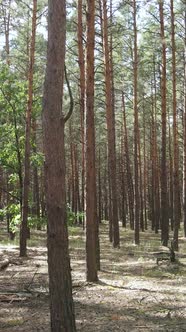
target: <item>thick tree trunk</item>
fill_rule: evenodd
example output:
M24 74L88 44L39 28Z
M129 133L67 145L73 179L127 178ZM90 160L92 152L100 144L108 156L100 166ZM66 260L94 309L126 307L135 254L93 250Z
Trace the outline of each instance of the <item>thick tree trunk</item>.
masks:
M112 220L113 230L113 247L119 247L120 242L119 233L118 211L117 200L117 195L116 172L116 157L115 134L115 117L112 100L112 81L110 61L110 56L108 38L108 28L107 5L107 1L103 0L103 34L104 54L105 76L106 103L106 116L107 122L108 144L108 160L110 177L111 193Z
M125 227L126 229L127 221L127 217L126 219L127 211L127 205L126 184L126 166L124 160L124 133L123 126L122 126L121 145L121 156L119 162L120 169L119 172L120 176L118 177L121 179L120 182L120 218L122 222L122 227Z
M135 173L134 182L134 186L135 208L134 207L135 214L135 228L134 226L135 234L135 244L139 244L140 243L139 230L139 218L140 204L139 185L140 183L138 163L139 161L139 151L138 146L139 134L138 113L138 108L137 104L138 100L137 86L138 74L138 62L137 41L137 34L136 13L136 2L137 1L133 0L133 13L134 35L134 57L133 61L134 63L133 67L134 75L134 99L133 103L134 111L134 175Z
M155 136L154 131L155 131L154 126L154 108L152 104L152 119L151 134L151 138L150 143L151 147L150 156L151 174L151 188L150 203L151 209L150 207L151 222L152 220L151 229L154 230L155 228L155 166L154 162L155 148L154 140Z
M81 166L82 170L81 177L81 201L82 211L84 211L84 197L85 177L85 131L84 127L85 113L85 59L84 55L83 38L83 5L82 0L78 0L78 48L79 60L80 80L80 107L81 127L81 139L82 143L81 160Z
M185 43L184 62L184 130L183 149L183 205L184 231L184 235L186 238L186 10L185 12Z
M129 211L130 223L130 227L133 231L134 227L134 190L132 174L131 167L130 157L128 139L128 135L126 119L125 102L124 93L122 93L122 99L123 117L123 121L124 127L123 125L124 135L124 151L126 170L126 179L127 187L128 201Z
M76 210L74 211L76 214L77 215L78 212L79 210L80 212L80 198L79 181L79 175L78 158L77 147L74 143L74 161L75 177L75 194L76 206ZM76 215L76 223L77 221L78 223L77 217L77 216Z
M179 179L179 157L177 127L177 107L176 86L176 55L175 34L175 26L174 11L173 0L170 1L171 7L171 29L172 51L172 76L173 98L172 102L173 108L173 133L174 157L173 161L174 167L173 181L174 195L174 227L173 242L174 250L178 250L178 234L180 222L180 213L179 209L180 205L180 195L179 190L180 192Z
M101 151L99 147L99 151L98 166L98 217L99 215L98 219L99 223L101 223L103 214L102 211L102 189L101 172Z
M87 0L87 41L86 64L86 132L86 149L85 153L86 167L85 166L86 172L86 257L87 277L87 281L97 281L98 279L97 273L98 265L98 257L99 253L98 242L99 237L98 234L97 202L96 187L96 178L95 155L95 136L94 113L94 55L95 33L95 3L91 0Z
M152 229L155 230L155 233L158 233L159 226L158 217L159 212L158 211L159 207L157 204L158 191L159 183L157 176L157 169L159 168L159 164L157 160L157 147L156 126L156 94L155 79L154 82L154 88L152 84L152 115L151 140L151 161L150 159L152 172L151 175L151 181L152 185L151 192L151 211L152 225ZM153 89L155 93L153 97Z
M163 5L163 1L159 2L160 24L160 31L162 43L162 61L161 84L161 101L162 123L162 140L161 163L161 236L162 244L166 246L168 245L169 233L169 224L167 200L167 171L166 148L166 131L167 133L166 126L167 107L166 102L166 49L164 29L164 18Z
M171 135L170 120L169 123L169 183L169 191L168 189L169 195L169 217L171 226L171 230L175 229L174 228L174 196L173 179L173 164L172 147L172 139Z
M103 176L104 190L104 218L105 220L109 220L109 213L108 198L109 194L108 193L108 186L109 188L108 181L108 174L107 163L108 165L107 160L107 158L105 158L106 160L104 168L104 178Z
M147 168L146 145L146 129L145 112L145 107L143 104L143 152L143 179L144 203L144 227L146 231L148 227L147 222Z
M66 12L65 1L61 0L49 0L48 29L48 41L47 64L44 89L43 120L44 142L45 165L46 198L48 222L48 259L49 281L50 300L51 332L76 332L74 310L72 296L72 284L70 270L70 261L68 247L68 235L67 226L66 203L65 176L65 160L64 137L64 119L62 116L62 104L64 71L65 47Z
M145 229L144 226L144 214L143 216L144 209L144 205L143 188L143 184L142 169L141 146L140 138L139 136L138 143L138 148L139 170L140 181L139 182L139 187L140 203L140 228L143 233ZM138 136L139 134L139 129L138 131Z
M160 214L161 216L160 209L160 168L159 157L157 139L157 94L156 89L157 91L156 82L156 70L155 72L156 67L155 60L153 61L154 67L154 112L154 154L153 158L155 167L155 180L154 178L155 184L154 183L155 189L155 212L156 210L155 217L155 233L158 233L160 226Z

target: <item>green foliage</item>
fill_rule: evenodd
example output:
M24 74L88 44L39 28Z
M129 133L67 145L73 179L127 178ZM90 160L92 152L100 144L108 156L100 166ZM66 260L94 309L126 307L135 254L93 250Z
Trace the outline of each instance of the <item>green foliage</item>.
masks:
M39 152L35 153L34 152L31 156L30 161L32 166L36 167L40 167L42 166L44 161L44 157L43 153Z
M19 204L15 204L13 203L3 209L0 210L0 216L4 218L5 218L8 214L10 218L10 222L9 226L10 230L12 233L16 233L18 231L20 223L21 223L21 219L20 206Z
M39 227L43 228L42 227L46 226L47 222L47 218L45 217L41 217L39 218L35 216L29 216L28 219L28 224L29 228L33 229L34 228Z
M8 67L4 66L0 66L0 79L1 83L0 92L0 154L0 164L4 169L8 169L12 173L16 173L20 167L20 163L23 157L24 139L24 118L26 99L26 86L24 82L20 82L15 72L12 72ZM18 162L18 153L20 153L20 159Z
M16 233L19 229L19 228L21 221L20 205L12 203L13 204L11 204L0 210L0 215L2 218L6 218L7 215L9 215L10 221L10 226L9 224L10 230L11 232ZM47 221L46 217L41 217L39 218L35 216L31 216L31 214L28 218L28 227L32 229L38 227L42 227L46 226L47 222Z
M84 212L77 211L79 212L75 213L71 210L71 208L69 204L67 204L67 222L68 226L72 226L75 225L78 219L82 219L84 216Z

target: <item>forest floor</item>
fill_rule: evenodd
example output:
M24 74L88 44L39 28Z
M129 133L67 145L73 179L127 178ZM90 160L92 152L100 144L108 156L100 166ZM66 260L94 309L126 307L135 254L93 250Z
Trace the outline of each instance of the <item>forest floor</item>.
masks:
M149 232L141 233L141 245L136 247L133 243L133 236L132 231L121 229L121 249L113 249L108 240L108 225L102 224L100 228L101 248L101 270L99 274L99 283L87 283L85 277L85 239L81 227L70 228L70 246L73 286L73 295L75 304L77 331L86 332L110 332L125 331L135 332L166 331L171 332L186 331L186 239L180 237L180 252L175 254L178 260L175 264L163 260L157 265L154 252L158 251L160 243L159 236ZM0 231L0 332L23 332L50 331L49 316L49 303L47 269L47 257L45 232L34 231L32 238L29 242L28 258L20 258L17 244L7 244L6 234ZM7 266L3 268L2 264L7 262Z

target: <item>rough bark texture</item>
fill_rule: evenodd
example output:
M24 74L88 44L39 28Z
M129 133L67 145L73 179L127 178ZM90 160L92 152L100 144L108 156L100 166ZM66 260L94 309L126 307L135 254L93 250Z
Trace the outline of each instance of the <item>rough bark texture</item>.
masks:
M49 282L50 300L51 332L76 332L73 301L72 298L72 286L70 270L70 262L68 248L68 240L65 191L65 162L64 139L64 119L62 116L62 104L64 71L65 47L66 12L65 1L61 0L49 0L48 29L48 40L47 63L44 90L43 113L44 149L45 157L45 173L46 197L48 224L48 260Z
M179 158L177 130L177 107L176 86L176 55L175 34L175 24L174 13L173 0L171 0L171 28L172 50L172 79L173 95L173 99L172 103L173 107L173 130L174 158L173 162L174 166L174 172L173 176L174 180L173 179L174 197L174 233L173 237L174 241L174 249L178 251L178 233L180 222L180 213L179 208L180 204L179 199L180 199L179 186Z
M184 234L186 238L186 10L185 12L185 46L184 63L184 100L184 135L183 146L184 144L183 151L183 165L184 163L183 172L183 197L184 197L183 201L184 207L183 205L184 211Z
M37 216L38 220L40 219L40 194L39 181L38 170L37 166L34 166L33 169L33 206L32 211L33 215ZM37 151L37 146L36 148L37 140L37 133L36 135L37 130L37 126L36 119L33 119L32 124L32 135L34 143L33 151L36 155ZM39 230L41 229L39 224L37 227L38 231Z
M110 61L110 56L108 38L108 29L107 6L107 1L103 0L103 36L104 54L105 76L106 103L106 117L107 121L108 143L108 159L110 176L111 194L111 199L112 215L111 213L113 228L113 247L119 247L120 242L119 233L118 211L117 200L117 195L116 172L116 157L115 134L115 117L112 100L112 79Z
M146 231L147 229L147 166L146 148L146 129L145 112L145 107L143 104L143 149L144 153L143 158L143 178L144 196L144 227Z
M170 124L170 120L169 122L169 139L168 137L169 143L169 163L168 168L169 172L168 181L169 191L168 189L169 195L169 217L172 231L174 228L174 198L173 181L173 164L172 147L172 138Z
M144 218L143 214L144 210L144 205L143 188L143 184L142 169L142 165L141 148L141 144L139 134L139 128L138 131L138 156L139 174L139 189L140 207L140 228L144 233Z
M160 170L159 159L158 151L157 138L157 99L156 84L155 63L155 59L154 62L154 80L153 78L154 84L154 154L153 159L154 157L155 171L155 212L156 210L155 219L155 231L157 234L160 227L160 176L159 172L160 174L159 168Z
M133 11L134 33L134 64L133 68L134 72L134 106L133 104L134 110L134 175L135 173L134 182L134 186L135 208L134 207L135 214L135 244L139 244L140 240L139 235L139 219L140 205L139 184L140 184L139 180L138 157L139 153L138 148L139 132L138 115L137 98L138 100L137 89L137 82L138 76L137 78L138 73L137 68L138 70L138 64L137 43L137 34L136 13L136 1L134 0L133 3Z
M151 196L151 213L152 225L152 229L155 230L155 233L158 233L159 227L159 206L158 201L159 193L158 195L159 189L159 181L158 176L159 164L157 154L157 144L156 123L156 110L157 112L156 105L156 89L155 84L156 86L155 77L154 79L154 88L152 84L152 117L151 138L151 161L150 159L151 167L151 181L152 185ZM153 88L154 90L154 97L153 94Z
M100 224L101 222L103 217L102 208L102 186L101 175L102 177L101 172L101 152L99 147L98 167L98 220Z
M126 182L126 167L124 159L124 132L123 127L122 125L122 129L121 146L121 156L119 162L119 172L121 181L120 182L120 218L122 222L122 227L126 227L127 221L127 202L126 187L127 189Z
M35 50L36 27L37 13L37 0L33 0L33 6L32 27L32 31L30 51L29 71L28 74L28 103L26 112L26 116L25 139L25 145L24 168L23 192L22 218L20 233L20 256L26 256L26 243L28 231L27 227L28 213L28 204L29 188L30 166L30 154L31 146L30 142L31 134L31 118L32 114L33 92L33 76L34 72Z
M166 117L167 113L166 100L166 49L164 29L164 20L163 5L163 1L159 2L160 24L160 29L162 44L162 57L161 84L161 100L162 122L162 140L161 163L161 236L162 244L166 246L168 245L169 233L169 224L167 204L167 172L166 149Z
M83 212L84 210L84 201L85 173L85 131L84 127L85 113L85 58L84 54L83 37L83 7L82 0L78 0L78 53L79 59L78 59L80 74L80 106L81 126L81 132L82 148L81 155L82 153L81 160L82 171L81 178L81 205Z
M128 199L129 211L130 223L130 227L133 231L134 227L134 191L132 174L130 158L129 150L128 137L127 126L126 119L125 102L124 93L122 93L122 98L123 114L123 118L124 142L124 151L126 170L126 175L127 191Z
M97 210L96 179L95 156L95 137L94 114L94 54L95 32L95 3L91 0L87 0L87 39L86 62L86 126L85 130L86 140L86 150L85 154L86 166L86 253L87 275L87 281L97 281L98 278L97 273L97 253L98 229Z

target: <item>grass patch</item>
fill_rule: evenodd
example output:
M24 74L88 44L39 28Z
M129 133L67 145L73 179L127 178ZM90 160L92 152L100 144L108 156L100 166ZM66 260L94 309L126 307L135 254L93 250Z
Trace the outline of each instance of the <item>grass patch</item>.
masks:
M23 325L24 321L24 319L22 318L19 318L15 319L11 319L6 322L6 326L9 327L19 326Z

